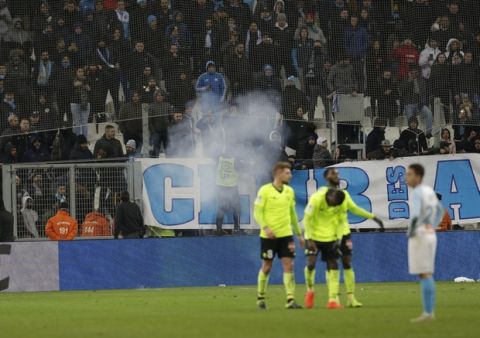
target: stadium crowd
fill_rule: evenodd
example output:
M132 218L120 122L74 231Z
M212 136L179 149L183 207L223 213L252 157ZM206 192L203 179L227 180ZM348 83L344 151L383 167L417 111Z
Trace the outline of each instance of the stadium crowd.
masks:
M479 118L480 3L472 0L403 0L386 1L364 0L244 0L57 0L24 2L0 0L0 148L2 163L33 162L140 156L143 141L142 104L148 104L151 150L149 155L156 157L163 151L168 156L191 156L195 145L194 130L205 130L222 121L217 113L213 118L195 121L191 113L194 98L208 99L204 111L235 110L239 96L254 90L271 97L281 113L290 132L283 142L295 151L300 167L322 166L332 159L351 158L349 148L340 146L331 154L323 137L316 136L313 115L319 95L325 103L335 102L337 95L363 94L370 98L372 111L377 117L374 130L367 138L367 157L373 159L412 154L467 152L480 152L478 133ZM112 99L114 113L111 120L118 123L127 151L127 156L116 139L114 128L108 127L103 137L96 142L93 153L88 148L88 123L105 121L107 95ZM442 129L440 142L433 149L426 144L432 133L432 97L439 97L444 108L445 120L453 129ZM394 126L398 114L408 117L408 127L392 145L384 136L385 125ZM420 130L416 115L426 119L425 130Z
M346 143L366 142L366 159L382 159L413 155L480 152L480 1L472 0L172 0L46 0L24 1L0 0L0 164L76 160L117 160L145 155L143 113L147 110L150 139L149 156L189 157L194 155L197 142L202 143L204 151L216 148L210 141L228 134L229 116L242 114L242 98L253 92L261 95L281 114L283 122L261 140L271 161L290 160L296 168L316 168L359 157ZM23 226L35 237L39 236L28 229L32 219L45 223L66 199L66 185L59 173L52 178L42 171L17 176L18 195L17 204ZM327 126L335 118L337 99L342 95L356 96L361 94L370 99L371 115L375 117L372 131L367 136L357 132L354 123L339 137L334 152L326 138L316 134L319 122L314 113L320 100L325 105ZM118 172L107 174L97 173L100 181L115 180L117 201L126 181ZM98 177L85 169L77 183L92 192ZM446 125L433 125L435 98L441 102ZM92 141L88 124L106 122L103 136ZM402 129L397 141L384 136L388 126ZM101 218L77 207L79 221ZM113 202L104 209L105 214L114 214ZM429 142L435 131L441 131L436 142ZM399 116L405 117L406 125L399 125ZM285 147L294 150L295 155L288 156ZM203 115L193 113L199 108Z

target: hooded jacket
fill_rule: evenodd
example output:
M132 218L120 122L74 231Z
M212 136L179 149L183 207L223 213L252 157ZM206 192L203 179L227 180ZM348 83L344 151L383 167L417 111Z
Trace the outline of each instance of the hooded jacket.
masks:
M431 74L431 68L437 58L437 57L441 52L439 48L431 48L427 42L425 49L420 53L419 60L419 66L421 67L422 75L425 79L429 79ZM429 57L432 56L432 58Z
M223 102L225 99L227 90L227 86L224 77L221 73L216 72L210 73L208 70L209 65L215 65L214 61L208 61L205 66L206 72L199 76L196 85L196 91L200 93L202 98L207 98L211 99L213 103Z
M77 221L71 217L68 211L62 209L57 212L55 216L51 217L48 221L46 225L45 232L49 239L57 241L60 240L72 240L76 237L77 233L78 227Z
M107 236L111 236L110 224L103 214L99 212L94 211L86 215L81 230L81 237L94 237Z
M39 217L37 211L32 209L33 199L26 193L22 198L22 207L20 211L23 219L24 225L29 233L35 238L38 238L39 236L37 228L37 224Z

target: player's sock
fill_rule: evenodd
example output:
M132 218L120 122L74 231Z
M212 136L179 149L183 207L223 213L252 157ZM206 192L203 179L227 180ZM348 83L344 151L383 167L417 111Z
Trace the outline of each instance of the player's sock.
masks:
M344 269L344 280L346 291L348 295L353 295L355 292L355 274L352 268L348 269Z
M266 290L268 284L269 278L269 274L265 274L260 268L258 275L257 290L259 300L260 299L264 299Z
M288 273L284 272L283 275L283 280L286 292L287 297L287 301L292 300L295 298L295 281L294 274L292 273Z
M432 276L428 278L426 278L421 280L422 296L423 303L424 313L428 315L432 315L434 311L435 303L436 291L435 282Z
M314 291L315 279L315 268L311 269L307 266L306 266L304 271L306 286L308 291Z
M340 280L339 282L340 277L339 270L329 270L328 273L328 285L329 301L337 301L338 297Z

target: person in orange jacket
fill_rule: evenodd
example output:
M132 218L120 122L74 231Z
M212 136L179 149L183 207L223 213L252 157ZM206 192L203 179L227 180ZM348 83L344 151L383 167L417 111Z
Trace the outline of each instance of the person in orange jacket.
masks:
M111 236L112 234L109 221L106 218L104 214L97 210L96 210L86 215L85 219L82 225L81 232L81 237L92 237Z
M72 240L76 237L78 229L78 225L76 220L70 216L68 203L64 202L60 202L58 213L52 217L48 220L45 231L49 239L57 241L60 240Z

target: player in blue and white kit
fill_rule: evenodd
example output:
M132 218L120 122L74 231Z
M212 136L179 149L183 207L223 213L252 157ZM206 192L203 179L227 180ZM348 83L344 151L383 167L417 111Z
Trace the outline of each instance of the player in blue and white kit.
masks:
M411 321L414 322L433 320L436 294L435 287L435 282L433 276L434 270L437 241L435 229L441 221L443 216L444 210L432 188L422 183L424 175L424 167L419 164L413 164L408 167L406 179L408 186L413 188L412 197L412 212L410 218L410 224L408 230L408 257L409 273L420 277L421 281L421 288L423 304L423 312L421 316Z

